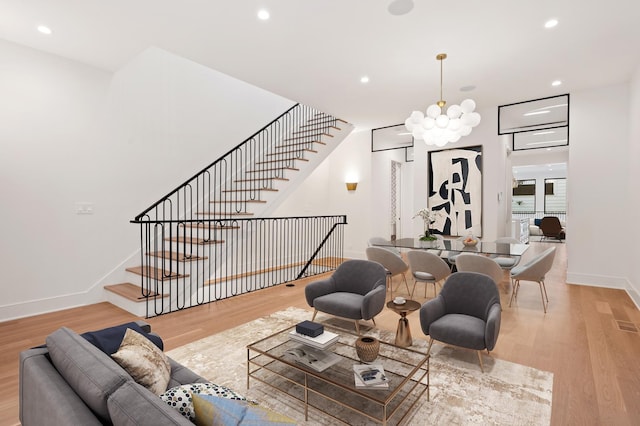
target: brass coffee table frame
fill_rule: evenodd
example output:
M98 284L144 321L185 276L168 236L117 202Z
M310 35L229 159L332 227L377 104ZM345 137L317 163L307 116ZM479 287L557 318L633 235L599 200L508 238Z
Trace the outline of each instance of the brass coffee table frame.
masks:
M289 332L296 327L294 325L248 345L247 350L247 389L249 389L251 378L288 395L304 404L305 420L308 420L309 406L348 425L348 420L339 416L341 410L336 409L336 404L341 407L384 425L391 423L400 424L407 416L425 392L429 402L429 354L383 342L380 345L380 353L374 363L382 365L389 380L389 389L375 389L357 388L354 382L353 365L360 363L355 350L357 335L325 325L325 329L340 334L340 341L329 350L341 356L341 361L322 372L318 372L283 356L287 349L300 345L300 342L289 340Z

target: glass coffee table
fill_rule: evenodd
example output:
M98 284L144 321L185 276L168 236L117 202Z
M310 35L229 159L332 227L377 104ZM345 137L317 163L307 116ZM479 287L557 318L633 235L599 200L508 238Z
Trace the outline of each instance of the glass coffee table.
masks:
M371 364L382 364L390 386L383 389L373 389L356 387L354 377L353 364L362 364L356 355L355 342L359 336L343 330L325 325L325 329L338 334L340 340L327 351L338 355L339 359L336 363L322 371L318 371L297 362L286 355L286 351L299 347L302 343L289 339L289 333L295 329L295 325L253 343L247 346L247 389L252 379L265 384L304 404L305 421L309 418L309 406L346 424L358 424L374 421L384 425L401 423L407 416L425 393L427 402L429 398L429 356L425 353L380 341L379 357Z

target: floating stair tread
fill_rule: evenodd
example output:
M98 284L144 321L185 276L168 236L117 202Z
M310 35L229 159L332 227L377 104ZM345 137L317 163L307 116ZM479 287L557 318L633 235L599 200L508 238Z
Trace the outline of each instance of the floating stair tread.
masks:
M289 179L288 178L274 177L266 177L264 178L255 178L243 179L235 180L234 183L246 182L267 181L277 180L278 181L289 181Z
M188 277L188 274L179 274L176 272L169 273L169 271L164 271L158 268L139 266L126 268L126 271L158 280L168 280L172 279Z
M246 272L242 273L206 281L204 285L209 285L227 281L239 279L247 277L276 271L296 267L303 266L307 263L303 261L273 267L259 270ZM332 258L320 258L322 259L317 259L311 262L312 265L330 266L341 263L348 259Z
M108 285L103 288L108 291L109 291L129 300L138 302L143 301L150 297L154 298L159 297L168 297L168 295L164 294L161 295L155 292L150 292L149 296L142 296L141 291L140 285L136 285L131 283L121 283L119 284Z
M248 170L244 173L259 173L269 171L282 171L286 170L299 171L299 169L298 168L288 167L279 167L277 168L269 168L252 170Z
M201 223L188 223L184 224L181 224L182 227L187 228L207 229L220 230L234 229L238 229L241 227L237 226L226 226L214 223L209 224Z
M310 160L303 158L283 158L281 159L267 160L254 163L257 165L260 164L269 164L282 162L299 161L304 161L308 162Z
M201 238L196 238L185 236L180 236L176 237L167 238L164 240L179 243L194 244L203 245L218 244L222 244L226 241L222 240L208 240Z
M233 193L244 192L261 191L278 192L278 189L270 188L237 188L239 189L225 190L221 191L224 193Z
M311 141L299 142L289 144L285 144L277 145L274 148L278 149L287 148L298 146L302 146L317 143L317 144L326 145L326 143L322 141L316 140Z
M149 256L157 257L180 262L191 262L195 261L209 259L205 256L199 256L193 255L189 257L185 254L180 252L168 250L163 251L159 251L147 253L148 257Z
M266 201L264 200L253 200L249 199L249 200L230 199L228 200L218 200L210 201L210 203L220 204L247 203L266 203Z
M284 151L276 153L271 153L266 155L267 157L272 156L274 156L284 154L296 154L304 152L317 153L318 153L318 151L307 148L302 148L304 149L294 150ZM277 147L275 148L279 148L281 147Z
M206 216L253 216L254 214L255 213L247 212L196 212L197 215Z
M292 137L283 139L283 141L291 141L303 139L312 138L319 136L331 136L331 135L326 133L322 133L320 134L310 134L302 136ZM315 139L313 142L317 142Z

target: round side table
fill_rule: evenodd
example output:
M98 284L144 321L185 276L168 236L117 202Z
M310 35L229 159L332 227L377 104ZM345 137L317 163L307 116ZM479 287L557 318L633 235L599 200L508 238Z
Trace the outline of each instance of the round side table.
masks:
M417 310L422 306L419 302L412 300L406 300L405 304L397 304L392 301L387 302L386 307L399 314L400 316L396 334L395 343L396 346L407 347L412 345L412 339L408 319L406 318L408 314Z

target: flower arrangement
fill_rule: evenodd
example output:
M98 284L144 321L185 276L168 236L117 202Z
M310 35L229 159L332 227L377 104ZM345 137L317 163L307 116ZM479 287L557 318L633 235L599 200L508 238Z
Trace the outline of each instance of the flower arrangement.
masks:
M413 218L419 217L423 219L424 225L425 230L423 235L421 235L419 239L422 241L433 241L437 239L436 237L431 234L430 229L431 224L435 222L436 219L441 213L432 211L426 208L423 208L416 213Z

